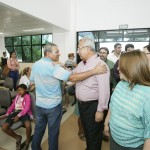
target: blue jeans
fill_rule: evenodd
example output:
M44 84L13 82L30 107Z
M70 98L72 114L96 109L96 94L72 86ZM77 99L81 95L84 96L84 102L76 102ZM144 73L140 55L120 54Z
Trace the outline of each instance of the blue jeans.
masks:
M13 80L14 85L14 89L16 92L16 84L18 80L18 75L19 77L18 71L10 71L9 74L9 78L10 76Z
M58 150L58 142L59 132L60 124L62 116L62 104L59 104L59 105L53 108L49 109L43 108L36 106L36 122L35 129L32 142L32 150L42 150L41 146L41 142L48 122L48 136L49 150Z

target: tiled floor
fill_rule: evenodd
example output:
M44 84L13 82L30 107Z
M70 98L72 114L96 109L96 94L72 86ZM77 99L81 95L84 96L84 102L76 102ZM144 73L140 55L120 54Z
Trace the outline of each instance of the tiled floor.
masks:
M70 106L69 104L69 106L66 113L63 116L61 123L60 135L59 140L59 150L84 150L85 148L85 142L79 139L78 135L77 116L73 115L74 110L74 106ZM15 143L16 141L5 134L0 130L0 150L15 150ZM48 132L46 128L46 131L42 141L42 150L48 150L48 142L47 140L48 136ZM19 128L21 129L16 130L16 134L17 133L21 135L22 135L23 139L22 141L26 140L25 139L25 129L23 128ZM103 146L102 150L109 150L109 143L107 142L103 142ZM33 126L33 130L32 133L34 130L34 123L31 125ZM29 147L29 150L31 150L31 147Z
M1 128L0 130L0 150L15 150L16 144L15 146L16 140L10 137L1 131ZM65 120L72 114L74 110L74 106L70 106L69 104L69 107L67 108L67 112L64 114L62 119L61 124L64 123ZM26 137L25 129L23 128L21 128L15 131L15 132L23 137L22 141L25 141ZM47 128L44 136L42 140L42 144L48 137L48 131ZM35 126L33 122L32 124L32 132L34 132L34 126ZM70 104L71 102L72 98L70 96ZM30 147L29 149L31 149Z
M59 144L59 150L85 150L86 146L84 141L80 140L78 136L78 128L77 121L78 117L73 114L74 115L72 115L62 124L60 129ZM48 150L48 140L47 140L43 142L42 146L42 150ZM109 150L109 142L103 142L102 149L103 150Z

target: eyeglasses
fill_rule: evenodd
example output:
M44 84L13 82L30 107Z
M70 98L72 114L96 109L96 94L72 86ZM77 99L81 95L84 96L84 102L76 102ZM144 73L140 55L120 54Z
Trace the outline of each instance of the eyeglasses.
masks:
M98 52L101 54L108 54L105 52Z
M89 46L84 46L82 47L78 47L78 50L80 50L86 47L87 47Z
M58 51L53 51L50 53L54 53L58 54L60 52Z

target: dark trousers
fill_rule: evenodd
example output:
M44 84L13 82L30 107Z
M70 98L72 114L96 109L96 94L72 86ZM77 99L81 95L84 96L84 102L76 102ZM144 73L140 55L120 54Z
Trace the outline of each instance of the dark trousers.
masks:
M10 77L13 79L14 87L15 92L16 90L16 86L18 79L18 75L19 77L18 71L10 71L9 76Z
M88 103L83 103L79 101L78 102L79 110L81 119L83 126L85 134L87 147L87 150L101 150L102 142L103 123L103 121L101 122L95 122L95 114L97 110L98 102L99 101L95 101Z
M125 147L121 146L117 143L114 141L112 137L110 137L110 150L143 150L143 145L140 146L136 148Z

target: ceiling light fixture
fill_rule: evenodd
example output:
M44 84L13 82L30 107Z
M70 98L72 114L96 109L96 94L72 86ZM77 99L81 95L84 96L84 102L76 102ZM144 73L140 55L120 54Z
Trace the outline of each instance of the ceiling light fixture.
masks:
M37 28L36 29L32 29L22 30L22 31L26 32L37 31L41 31L46 29L42 28Z
M0 32L0 34L5 34L1 32Z

